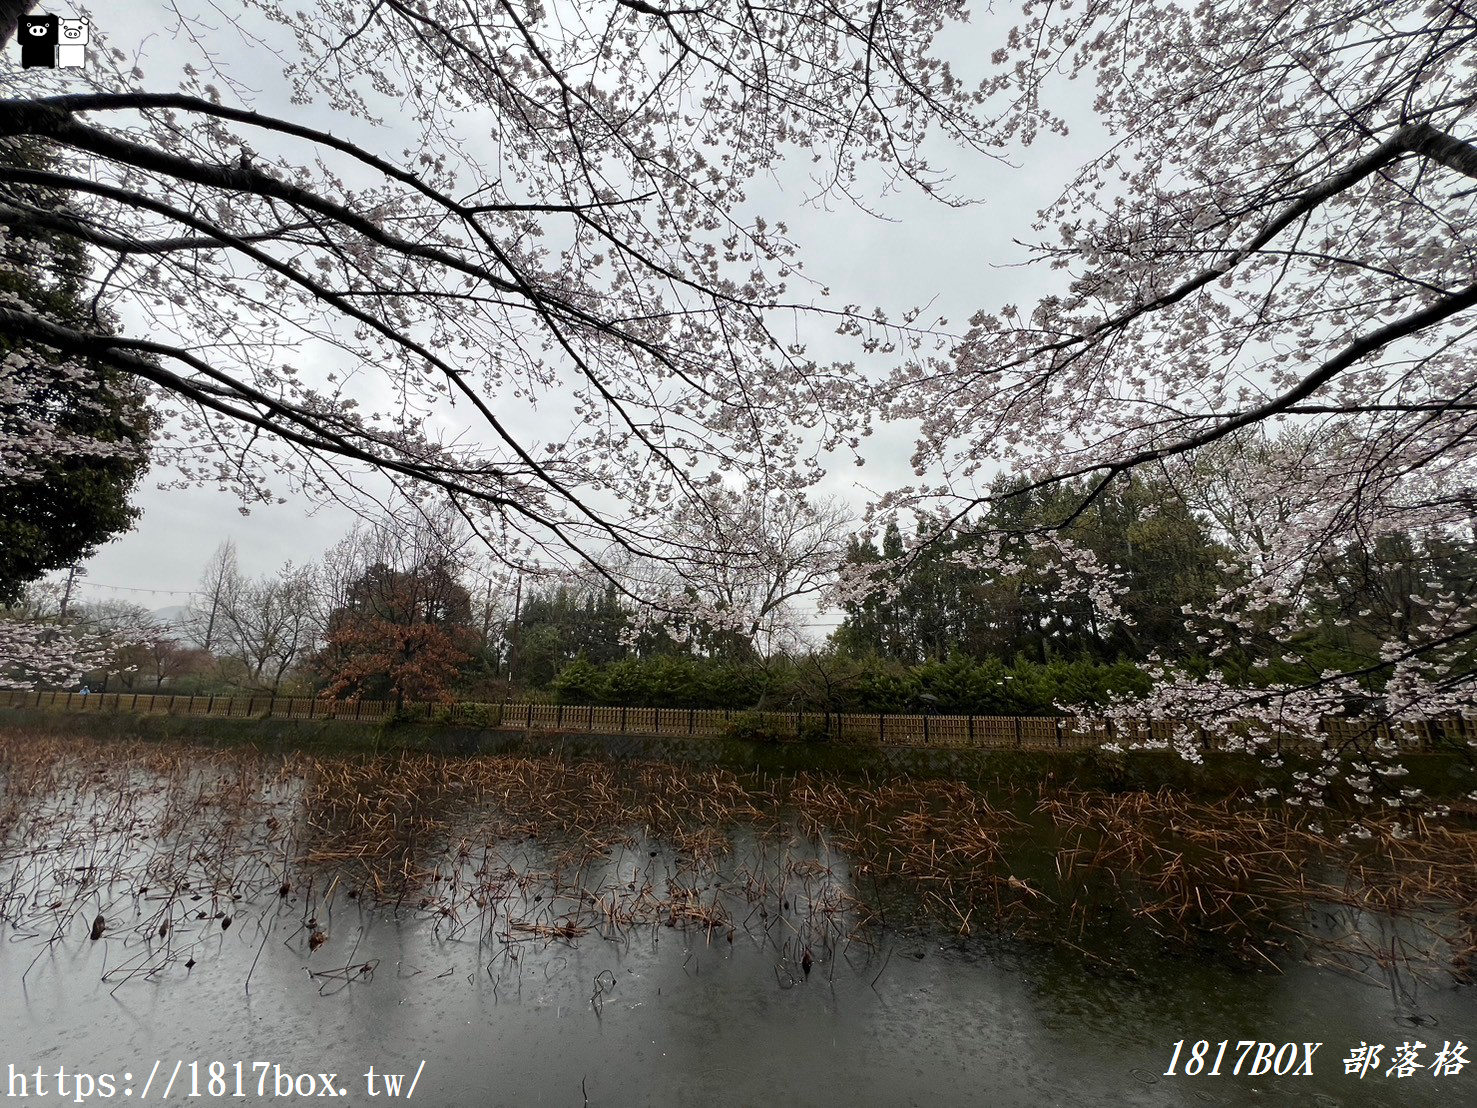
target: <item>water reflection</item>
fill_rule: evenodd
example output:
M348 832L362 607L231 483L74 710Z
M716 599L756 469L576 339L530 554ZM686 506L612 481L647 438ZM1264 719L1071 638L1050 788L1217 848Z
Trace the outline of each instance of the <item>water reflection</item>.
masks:
M684 796L666 777L639 818L615 777L539 767L546 793L583 806L559 826L532 824L528 798L497 793L504 781L484 775L474 791L422 795L385 766L331 797L316 765L247 754L216 759L131 752L100 763L54 750L28 763L13 750L6 768L5 858L0 883L10 939L0 947L2 1060L24 1070L147 1071L154 1061L268 1061L294 1073L336 1072L362 1103L365 1070L409 1074L425 1063L415 1099L432 1104L937 1104L1237 1104L1266 1102L1470 1104L1477 1075L1346 1078L1341 1061L1358 1042L1404 1042L1477 1041L1477 1004L1447 976L1373 959L1361 976L1283 957L1280 972L1251 969L1228 949L1187 949L1150 927L1123 929L1121 904L1056 943L995 933L986 895L960 907L975 921L965 937L924 914L932 871L910 853L911 887L878 852L855 851L856 832L819 826L802 811L730 824L725 817L757 794L719 779L691 820L660 821ZM1312 1077L1163 1077L1176 1040L1322 1042ZM1373 950L1414 937L1410 922L1366 917L1359 933ZM1057 903L1068 886L1014 854L1009 874ZM1030 820L977 808L980 857L1005 854L987 835ZM994 892L996 886L961 872L952 891ZM394 850L373 850L375 826L390 826ZM88 922L99 913L109 921L99 941L89 940Z

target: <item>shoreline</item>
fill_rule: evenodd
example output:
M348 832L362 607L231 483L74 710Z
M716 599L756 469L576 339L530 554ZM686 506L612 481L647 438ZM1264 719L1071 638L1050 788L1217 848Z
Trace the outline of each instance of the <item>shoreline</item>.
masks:
M426 720L392 722L337 719L229 718L103 711L86 713L10 706L0 710L0 732L35 732L99 739L123 737L148 741L196 743L213 747L248 745L271 751L383 755L410 751L457 757L513 755L665 762L767 772L816 772L852 776L908 776L951 779L974 784L1006 784L1053 779L1110 791L1150 791L1167 787L1202 796L1224 796L1238 791L1287 786L1297 762L1272 769L1249 755L1208 751L1199 765L1168 751L1077 749L973 749L950 746L929 747L829 742L760 742L716 736L658 736L578 730L485 728ZM1463 797L1471 788L1471 770L1456 752L1407 753L1408 781L1433 797Z

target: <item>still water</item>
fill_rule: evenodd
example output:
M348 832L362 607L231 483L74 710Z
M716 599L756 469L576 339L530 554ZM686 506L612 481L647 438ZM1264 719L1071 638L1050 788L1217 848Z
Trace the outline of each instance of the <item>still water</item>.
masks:
M1477 992L1438 970L1380 971L1376 961L1336 971L1289 955L1278 971L1157 946L1132 933L1111 949L955 935L936 927L855 921L840 894L869 892L824 838L733 835L715 867L694 870L690 850L636 834L590 855L563 888L662 890L685 881L695 905L705 894L737 901L727 925L697 927L668 916L677 897L639 923L560 935L548 905L560 880L512 880L515 871L547 875L564 846L525 838L493 864L455 835L423 847L438 858L432 888L489 873L509 899L476 923L438 912L432 899L370 902L328 871L277 889L277 838L251 838L261 820L283 827L303 788L253 767L252 806L217 796L177 804L162 770L65 774L48 766L44 773L11 767L12 798L0 883L8 919L0 956L0 1080L34 1095L38 1067L51 1104L58 1070L65 1070L69 1102L101 1102L105 1076L119 1103L303 1102L330 1080L336 1101L366 1104L407 1097L428 1105L1183 1105L1187 1104L1458 1105L1477 1103ZM1242 1040L1298 1045L1283 1055L1301 1066L1310 1043L1312 1076L1232 1074ZM1196 1040L1229 1044L1219 1076L1164 1076L1180 1039L1182 1071ZM783 864L787 878L771 901L743 898L741 884ZM1475 1058L1457 1074L1429 1069L1442 1045L1460 1041ZM1363 1043L1384 1047L1363 1077L1345 1073L1345 1059ZM1403 1044L1423 1043L1408 1077L1386 1074ZM190 895L159 896L161 873ZM157 931L161 900L173 921L166 937ZM399 1075L399 1097L387 1095L384 1075ZM73 874L109 873L92 885Z
M445 941L428 920L340 905L325 921L330 939L310 953L294 907L287 903L253 924L201 932L192 969L173 964L150 979L103 980L106 971L132 952L124 940L71 934L38 957L34 939L0 946L0 1049L17 1070L133 1072L137 1089L155 1059L187 1064L169 1102L187 1103L188 1062L200 1061L201 1088L211 1060L274 1063L296 1074L334 1071L355 1102L368 1103L365 1072L420 1074L414 1099L428 1104L1020 1104L1470 1104L1477 1093L1477 1074L1384 1076L1393 1050L1406 1041L1424 1041L1426 1064L1445 1041L1477 1042L1477 1003L1471 990L1427 988L1393 977L1385 990L1310 966L1291 964L1281 976L1169 957L1137 961L1137 975L1094 971L1071 952L990 950L942 936L878 934L797 975L769 940L740 931L733 942L660 928L623 943L589 935L567 942L524 942L512 960L492 940ZM1243 1040L1323 1043L1313 1056L1314 1077L1163 1077L1175 1040ZM1386 1044L1380 1065L1361 1079L1344 1075L1343 1059L1361 1042ZM375 969L338 978L309 975L351 965Z

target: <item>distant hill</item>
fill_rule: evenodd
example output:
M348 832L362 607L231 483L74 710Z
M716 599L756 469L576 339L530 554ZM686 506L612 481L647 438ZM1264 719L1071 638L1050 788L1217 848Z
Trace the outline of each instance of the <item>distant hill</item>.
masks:
M158 622L178 630L183 630L183 625L188 609L188 605L174 605L152 610L150 614Z

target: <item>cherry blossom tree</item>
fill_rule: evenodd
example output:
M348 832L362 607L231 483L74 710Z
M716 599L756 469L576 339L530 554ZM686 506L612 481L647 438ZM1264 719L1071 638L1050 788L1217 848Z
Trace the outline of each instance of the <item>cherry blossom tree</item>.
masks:
M933 131L984 148L989 137L971 112L977 98L929 48L960 11L954 3L716 4L696 8L617 0L582 6L383 1L368 7L250 0L232 31L254 45L250 68L275 67L286 80L281 111L262 110L207 43L206 23L187 2L172 6L175 36L203 44L179 88L161 89L96 26L87 69L55 77L32 70L0 105L0 135L29 136L56 152L54 168L20 170L7 185L0 214L10 227L43 227L86 243L99 259L95 295L132 324L123 336L55 321L22 305L0 304L0 322L67 356L85 355L151 384L176 433L157 451L189 480L219 482L260 503L293 491L381 496L364 472L444 492L499 548L518 540L584 555L610 548L661 555L651 522L671 502L711 488L727 474L802 487L818 476L821 451L855 449L870 417L855 372L813 358L792 325L824 292L804 277L786 226L752 209L745 188L788 150L816 155L816 195L857 196L864 165L952 200L922 150ZM843 308L821 317L880 346L920 341L922 333ZM40 211L16 191L23 186L52 188L70 198L66 210ZM526 429L534 409L567 417L567 430L538 442ZM335 125L307 123L306 104Z
M1002 131L1025 141L1067 125L1049 106L1060 79L1083 76L1095 82L1095 111L1110 141L1039 214L1036 259L1063 272L1061 292L1024 309L1007 303L978 313L950 359L914 359L892 380L888 413L922 422L915 463L924 480L888 502L928 510L945 529L989 500L976 478L1003 467L1030 489L1086 476L1093 483L1067 519L1130 473L1217 456L1246 498L1242 511L1266 524L1254 556L1226 569L1231 585L1206 610L1186 612L1216 655L1253 633L1270 642L1291 642L1318 598L1316 569L1333 550L1396 531L1417 535L1470 534L1477 498L1477 373L1470 350L1477 279L1473 216L1477 155L1469 120L1477 95L1477 74L1468 63L1477 14L1468 2L1271 0L1185 5L1114 0L1078 5L1031 2L993 60L999 69L989 86ZM1377 665L1383 717L1396 723L1474 710L1477 676L1458 660L1477 626L1471 597L1436 596L1410 640L1388 642ZM1132 711L1187 716L1222 727L1253 715L1295 732L1316 732L1320 716L1340 713L1370 675L1321 671L1259 690L1185 676L1166 658L1156 699ZM1315 801L1335 770L1325 765L1292 799ZM1223 444L1250 433L1286 449L1225 450ZM1376 760L1395 754L1393 740L1380 740Z
M40 620L0 618L0 689L68 689L89 673L106 668L117 646L109 637L90 630Z
M133 663L127 652L159 631L149 614L137 605L110 603L78 605L65 615L56 602L59 592L42 585L29 587L14 606L0 610L0 688L67 690L93 674L110 675L128 669Z
M145 74L133 43L109 42L106 21L94 21L85 69L5 71L0 138L37 144L48 162L9 170L0 184L0 233L83 244L96 264L86 289L94 320L62 320L26 301L0 300L0 333L22 335L56 367L92 363L145 385L165 425L153 456L185 482L217 484L241 495L244 509L303 493L347 499L374 512L401 494L446 496L496 552L519 566L535 551L600 569L602 552L663 557L656 520L669 505L737 476L802 487L818 477L823 450L855 450L870 418L856 372L814 358L796 332L796 315L813 314L883 350L923 336L851 307L820 312L785 225L748 204L747 185L790 150L816 157L815 195L861 198L865 166L952 200L922 149L935 131L983 149L989 138L971 113L978 96L929 50L960 12L955 4L716 4L697 8L618 0L583 6L388 0L368 6L250 0L223 27L219 5L182 0L160 9L166 34L196 50L183 73ZM0 436L0 468L43 456L108 449L35 422ZM234 72L218 46L224 34L247 46ZM24 1L5 6L0 45L10 36ZM260 98L249 86L275 70L281 84Z
M1477 23L1466 0L1252 0L1184 6L1156 1L1026 2L980 87L962 81L938 58L939 37L964 16L959 4L862 2L674 5L632 0L579 5L383 0L367 8L251 0L236 31L283 72L292 102L266 110L205 47L181 87L159 91L125 53L105 46L81 81L39 76L0 106L0 134L47 142L58 161L0 186L1 223L71 235L97 254L96 294L127 325L121 335L49 320L22 305L0 304L0 321L64 356L86 355L150 383L177 427L170 455L188 479L217 481L261 502L288 490L383 495L363 474L442 493L489 546L517 565L529 550L572 550L607 576L613 558L683 560L664 518L693 509L721 528L723 485L799 493L815 483L824 459L856 451L880 406L859 370L812 356L795 321L819 322L900 363L881 393L880 415L918 422L917 485L884 495L878 508L912 512L941 535L994 502L1001 474L1016 497L1084 479L1088 490L1055 526L1031 525L1032 551L1113 619L1124 576L1067 536L1070 522L1134 470L1222 466L1261 538L1230 563L1218 599L1185 613L1212 658L1247 639L1287 645L1338 584L1317 571L1352 540L1469 534L1477 513L1477 376L1466 350L1477 285L1471 227L1477 156L1463 123L1477 93L1467 55ZM1053 98L1067 77L1088 77L1108 143L1039 214L1036 259L1060 275L1060 291L1032 306L983 309L947 356L912 322L821 304L787 228L750 202L751 182L797 150L815 157L814 196L862 203L899 181L961 203L925 152L934 136L992 153L1068 127ZM1471 709L1477 687L1466 657L1477 621L1471 597L1437 590L1369 673L1322 671L1255 689L1184 671L1164 657L1156 699L1124 711L1187 716L1222 729L1249 715L1304 733L1380 688L1379 714L1395 723ZM1021 534L971 549L982 571L1018 572ZM58 189L70 204L43 212L18 187ZM565 417L566 433L533 437L533 413ZM173 32L188 41L205 26L183 5ZM308 103L334 114L331 129L302 114Z

